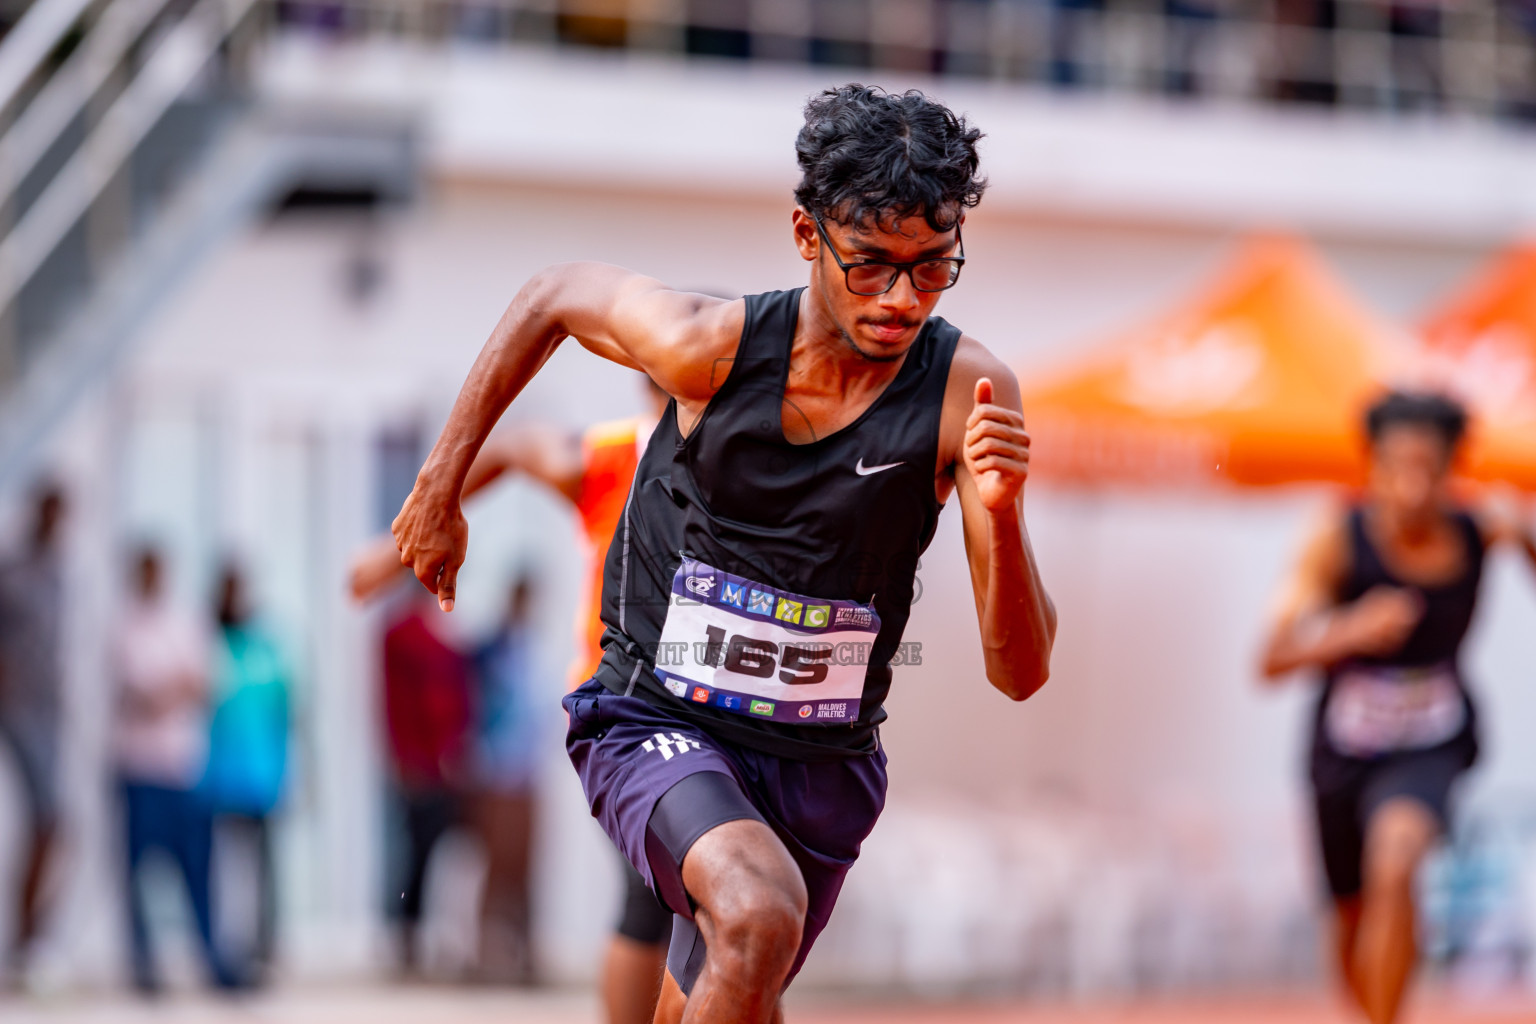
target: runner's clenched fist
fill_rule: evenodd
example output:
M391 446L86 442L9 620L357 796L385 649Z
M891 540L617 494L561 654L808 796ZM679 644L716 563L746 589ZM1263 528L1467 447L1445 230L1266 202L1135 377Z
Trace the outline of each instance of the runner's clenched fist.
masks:
M467 551L468 528L458 500L432 494L419 480L390 527L399 551L401 564L409 568L421 583L438 597L440 607L446 612L453 610L457 573L465 559Z
M963 445L964 465L975 481L981 503L991 512L1001 511L1014 506L1028 476L1030 453L1030 436L1024 428L1022 413L992 403L994 386L989 378L983 377L976 381L973 409L968 417Z

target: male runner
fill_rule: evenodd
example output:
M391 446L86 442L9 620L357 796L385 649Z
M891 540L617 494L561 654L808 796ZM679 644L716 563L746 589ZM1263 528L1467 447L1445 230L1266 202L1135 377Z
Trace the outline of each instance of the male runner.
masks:
M577 621L578 647L571 669L573 687L593 677L602 656L601 590L606 551L622 514L639 459L670 398L648 378L643 378L648 409L643 415L597 424L580 434L545 425L528 424L503 431L480 448L460 496L467 499L510 471L538 480L571 503L580 518L586 546L587 573ZM632 866L624 861L625 886L620 917L605 953L601 985L608 1024L651 1024L659 995L671 915ZM386 535L359 555L352 565L351 586L355 599L366 601L397 581L404 572L394 539Z
M1323 863L1336 909L1339 962L1348 993L1374 1024L1395 1020L1416 958L1413 882L1417 868L1435 839L1446 830L1450 789L1478 754L1475 714L1460 668L1459 652L1474 611L1486 552L1493 544L1516 541L1536 566L1536 545L1529 532L1475 515L1453 502L1447 485L1467 419L1462 408L1440 396L1393 393L1368 410L1369 481L1362 503L1331 515L1313 534L1279 601L1262 667L1270 679L1303 667L1321 670L1323 683L1313 729L1311 773Z
M778 1018L778 998L825 924L845 875L883 806L887 775L877 732L914 589L915 568L950 493L959 498L988 680L1011 699L1024 700L1045 683L1056 619L1023 527L1022 496L1030 455L1015 377L980 343L930 314L963 265L962 217L981 197L975 128L928 97L849 85L812 99L796 147L803 176L791 218L794 243L811 266L808 287L726 301L681 292L614 266L575 262L538 273L515 297L482 352L393 529L403 561L449 610L467 539L459 494L476 452L498 417L564 338L649 375L674 398L646 448L606 563L604 657L594 678L568 696L568 749L599 823L677 915L657 1020L762 1022Z

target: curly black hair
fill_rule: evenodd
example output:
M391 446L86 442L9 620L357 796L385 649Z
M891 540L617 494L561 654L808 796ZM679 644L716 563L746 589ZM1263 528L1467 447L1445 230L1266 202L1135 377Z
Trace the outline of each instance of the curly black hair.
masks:
M812 214L846 224L883 224L921 214L935 232L953 229L964 209L977 206L988 183L977 175L979 160L976 147L982 133L943 105L914 89L898 95L877 88L852 83L811 98L805 109L805 124L797 136L796 151L803 177L795 192L796 201Z
M1441 437L1448 451L1454 451L1464 437L1468 423L1468 412L1459 402L1441 393L1391 391L1374 402L1367 411L1365 419L1366 434L1372 444L1377 443L1388 429L1395 426L1406 425L1431 429Z

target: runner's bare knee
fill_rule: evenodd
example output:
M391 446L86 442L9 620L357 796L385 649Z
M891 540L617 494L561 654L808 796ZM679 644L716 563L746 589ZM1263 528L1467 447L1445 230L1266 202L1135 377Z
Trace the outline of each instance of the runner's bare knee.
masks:
M781 880L748 875L733 891L728 885L707 910L713 931L707 955L716 965L742 977L783 973L788 970L798 951L802 935L805 911L803 885L797 892Z
M684 882L699 905L711 962L741 977L786 972L799 950L808 902L807 889L798 867L771 829L759 821L739 820L723 824L700 838L684 861Z
M1395 798L1384 803L1372 816L1367 829L1364 871L1365 888L1371 892L1402 891L1411 887L1418 866L1434 839L1438 826L1432 813L1418 801L1410 798Z

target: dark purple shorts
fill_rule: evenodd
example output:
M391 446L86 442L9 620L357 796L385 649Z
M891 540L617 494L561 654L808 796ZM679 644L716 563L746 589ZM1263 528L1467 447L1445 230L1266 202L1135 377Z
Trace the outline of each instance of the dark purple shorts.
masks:
M714 825L736 818L759 817L772 828L799 866L809 895L801 948L785 984L799 971L810 948L827 923L845 877L883 808L887 782L885 753L818 763L785 759L719 740L687 721L641 699L614 694L593 679L566 696L562 702L570 718L567 747L594 816L608 836L676 916L668 968L685 993L690 991L706 955L679 870L685 849L678 849L678 836L695 838ZM682 780L707 771L728 777L741 792L740 812L730 813L728 801L698 800L698 807L669 805L662 835L653 828L652 815L664 795ZM679 793L711 790L690 785ZM690 828L689 812L699 818Z

